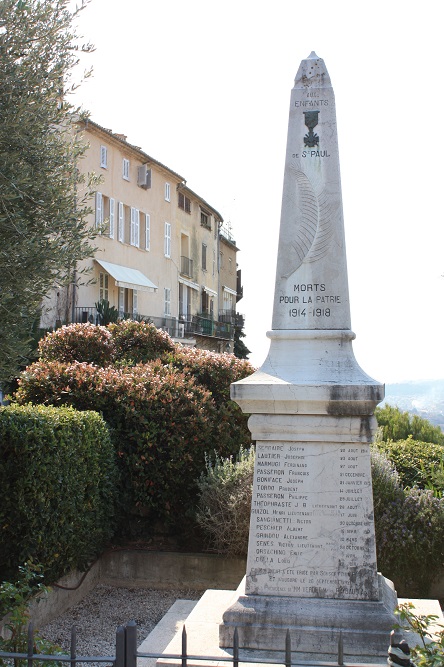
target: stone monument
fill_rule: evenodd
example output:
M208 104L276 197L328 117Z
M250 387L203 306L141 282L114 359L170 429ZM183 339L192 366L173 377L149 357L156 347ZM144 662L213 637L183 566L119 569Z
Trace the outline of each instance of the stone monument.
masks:
M370 445L376 425L374 409L384 396L384 387L362 371L353 355L344 232L334 93L323 60L313 53L300 64L291 96L272 327L269 355L260 369L251 376L232 385L231 396L249 416L249 427L256 444L256 460L245 588L224 615L220 630L220 646L232 647L234 626L238 627L241 648L281 650L289 627L294 652L335 654L341 630L346 655L386 655L397 600L393 585L377 573L370 460Z

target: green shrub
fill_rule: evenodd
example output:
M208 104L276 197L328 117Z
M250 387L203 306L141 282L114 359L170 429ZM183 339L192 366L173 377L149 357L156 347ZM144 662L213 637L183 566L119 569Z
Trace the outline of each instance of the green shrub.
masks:
M211 547L219 553L228 555L245 556L247 552L254 467L254 448L247 449L241 448L237 458L233 461L233 457L225 458L215 455L213 459L206 457L206 471L201 474L198 484L199 488L199 502L197 514L197 520L204 532Z
M185 510L195 504L196 480L205 465L205 451L212 442L215 407L209 393L178 371L157 362L118 369L113 367L99 368L90 364L75 363L68 366L52 362L40 362L30 367L22 376L16 398L22 404L30 401L57 405L63 402L81 410L89 408L100 411L111 428L122 476L122 484L119 496L124 504L122 511L148 517L167 524L182 521Z
M158 329L152 324L144 322L138 322L131 320L124 320L117 323L108 325L108 329L112 337L114 352L114 362L124 362L130 365L141 363L146 363L163 357L165 354L174 350L175 345L169 335L164 331Z
M410 487L417 486L422 489L428 488L431 482L438 487L440 483L439 472L440 468L444 463L444 449L441 445L428 442L418 442L409 437L406 440L382 442L377 443L378 449L384 452L395 467L399 475L401 485L404 487ZM442 485L441 492L444 488Z
M382 407L377 407L375 411L375 415L377 419L378 426L382 428L382 440L386 441L391 440L405 440L410 436L415 440L444 445L444 434L438 426L434 426L426 419L421 418L417 415L411 415L407 412L401 411L399 408L388 405Z
M384 512L388 504L396 501L401 496L403 496L403 490L401 485L399 476L393 464L387 457L385 453L373 446L371 450L371 470L372 478L373 498L375 517Z
M246 416L229 397L229 384L253 372L253 366L231 355L221 355L175 345L167 334L144 322L125 321L94 329L103 330L110 335L114 364L101 368L85 361L66 362L42 360L30 366L21 376L15 398L21 405L29 402L56 406L70 405L80 410L92 409L101 412L111 428L122 475L122 485L119 496L122 503L122 513L132 512L149 520L167 524L183 522L184 508L193 508L196 501L196 480L205 467L205 452L210 447L225 457L236 453L242 443L250 440ZM55 338L50 338L46 344L47 356L55 355L58 347L50 348ZM138 363L154 357L161 358L144 364ZM78 329L80 338L85 337L85 330ZM70 349L81 351L81 345Z
M411 597L428 597L433 582L442 572L444 560L444 500L434 497L431 491L414 488L405 490L384 508L380 507L375 514L376 543L379 569L389 578L394 581L398 594Z
M46 580L54 580L73 568L83 569L103 548L113 532L114 498L116 473L115 458L107 426L98 414L91 412L80 413L70 408L57 409L43 406L11 405L0 409L0 570L6 575L15 573L19 565L29 560L44 563Z
M39 356L42 361L57 361L61 363L70 363L75 361L91 363L101 366L106 366L112 361L113 347L110 333L107 328L87 323L88 324L73 324L62 327L53 332L46 335L39 343Z

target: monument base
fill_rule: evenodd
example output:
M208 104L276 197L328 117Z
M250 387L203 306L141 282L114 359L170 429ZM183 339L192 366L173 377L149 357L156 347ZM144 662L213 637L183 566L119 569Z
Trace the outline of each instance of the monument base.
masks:
M392 583L379 574L378 578L380 597L379 601L372 601L285 597L244 594L245 579L241 584L238 590L239 595L235 603L225 611L219 633L220 647L232 647L234 630L237 626L239 638L239 647L247 649L256 649L269 651L282 650L288 628L290 634L292 651L308 654L337 654L340 633L342 632L344 653L357 656L373 655L386 657L390 632L397 620L393 612L397 604L397 597Z

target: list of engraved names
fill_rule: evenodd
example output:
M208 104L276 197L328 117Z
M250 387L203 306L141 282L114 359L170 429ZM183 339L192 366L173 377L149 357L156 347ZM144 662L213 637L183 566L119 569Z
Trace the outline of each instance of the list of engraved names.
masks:
M376 597L374 536L368 447L333 443L268 443L257 443L255 484L252 503L247 592L312 597L345 597L353 599L367 599Z

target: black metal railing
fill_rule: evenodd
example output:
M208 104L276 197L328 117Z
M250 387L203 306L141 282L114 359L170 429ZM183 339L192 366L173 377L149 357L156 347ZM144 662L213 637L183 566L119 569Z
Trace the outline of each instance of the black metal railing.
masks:
M290 631L287 629L282 652L276 650L276 656L283 659L271 660L268 654L262 659L255 655L241 655L242 650L239 645L238 629L234 628L232 649L224 649L233 654L224 656L202 656L188 653L186 625L183 626L181 641L181 653L177 654L142 652L137 650L137 625L135 621L131 621L124 626L119 626L116 631L115 654L111 656L78 656L76 649L76 629L72 627L69 653L40 654L35 651L35 641L33 623L29 626L28 631L27 652L14 652L0 651L0 663L7 660L12 661L15 666L20 665L20 660L26 661L27 667L33 667L34 663L69 663L73 667L80 663L103 663L117 667L137 667L137 659L155 659L172 660L182 667L188 667L189 663L193 664L197 661L202 662L203 667L207 663L228 663L235 667L239 667L239 664L258 664L285 665L285 667L377 667L387 666L386 660L375 663L344 662L344 645L342 631L338 633L337 653L336 662L302 660L300 656L292 651ZM390 641L392 645L393 632Z
M158 328L168 332L169 335L174 338L184 338L198 336L206 336L224 339L225 340L232 340L234 336L234 327L236 326L233 322L221 321L215 321L211 313L201 313L192 316L188 315L177 318L172 316L159 317L129 312L123 312L118 314L121 319L129 319L149 322ZM75 323L87 323L100 324L100 318L95 307L75 307Z

